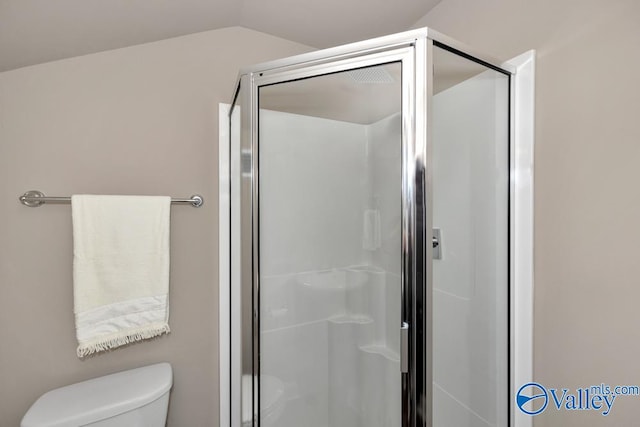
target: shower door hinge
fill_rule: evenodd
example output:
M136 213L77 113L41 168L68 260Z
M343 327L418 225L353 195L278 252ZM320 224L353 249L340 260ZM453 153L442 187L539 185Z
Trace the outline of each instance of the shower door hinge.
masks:
M409 322L402 322L400 334L400 367L401 373L408 373L409 369Z

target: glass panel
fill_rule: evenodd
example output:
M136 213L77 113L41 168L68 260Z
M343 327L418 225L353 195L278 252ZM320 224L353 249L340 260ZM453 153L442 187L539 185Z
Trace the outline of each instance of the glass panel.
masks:
M433 391L434 426L480 427L508 425L508 250L509 104L509 78L505 75L438 47L434 51L434 88L432 124L433 227L440 230L440 259L433 259L433 358L434 362Z
M259 121L260 375L260 418L262 427L399 426L401 419L401 377L399 360L401 241L401 63L393 63L261 87L259 91Z
M230 314L231 336L231 425L240 425L250 419L253 411L253 389L251 380L253 371L252 298L252 239L251 214L252 194L249 119L248 114L250 110L247 106L247 90L250 86L247 82L248 78L243 75L230 115L230 173L232 178L230 187L231 201L231 211L238 213L230 215L231 239L231 287L230 291L231 307L239 307L241 310L232 310Z

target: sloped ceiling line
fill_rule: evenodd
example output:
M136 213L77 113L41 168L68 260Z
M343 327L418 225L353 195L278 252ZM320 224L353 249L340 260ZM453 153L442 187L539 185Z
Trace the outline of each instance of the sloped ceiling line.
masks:
M0 72L40 63L165 39L188 34L234 26L241 26L317 48L324 48L406 30L442 0L321 0L136 0L1 0L0 5Z

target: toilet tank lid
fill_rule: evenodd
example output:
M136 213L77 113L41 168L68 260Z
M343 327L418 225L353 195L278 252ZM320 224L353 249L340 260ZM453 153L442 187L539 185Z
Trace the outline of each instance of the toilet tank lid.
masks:
M22 420L21 427L75 427L115 416L145 405L157 399L169 391L172 385L172 369L170 363L161 363L147 366L92 379L50 391L41 396L31 407Z

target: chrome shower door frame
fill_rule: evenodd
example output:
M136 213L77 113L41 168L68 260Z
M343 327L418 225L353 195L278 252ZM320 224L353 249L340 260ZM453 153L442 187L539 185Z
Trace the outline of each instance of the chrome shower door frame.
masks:
M401 356L402 398L402 427L430 427L432 423L432 285L432 245L426 243L432 241L432 178L430 121L433 90L433 43L447 46L464 56L513 74L509 66L490 58L472 53L470 49L430 29L421 29L261 64L241 70L233 108L241 105L240 150L243 156L250 155L250 171L235 172L235 179L249 178L240 192L240 221L242 225L239 240L252 244L233 249L233 256L241 256L237 278L231 280L232 307L243 307L242 313L231 313L231 378L231 427L244 426L242 418L243 405L251 406L254 426L259 427L260 329L259 303L260 299L259 204L259 174L258 91L262 86L393 62L402 62L402 126L402 232L401 316L397 327L409 326L408 341ZM251 393L243 390L242 374L252 376ZM236 171L242 162L236 153Z
M425 226L428 222L425 201L425 163L426 99L426 80L419 81L418 76L425 76L425 38L410 38L400 42L340 53L316 60L256 71L247 74L250 87L251 108L249 114L252 161L252 225L253 247L252 304L253 319L252 330L252 375L254 379L252 387L252 411L254 415L254 425L259 425L259 394L260 327L259 304L260 296L259 211L258 92L260 87L300 79L340 72L358 68L400 62L402 67L401 89L402 93L402 242L401 317L398 321L398 328L409 324L408 352L401 355L406 372L397 372L401 376L402 402L402 427L426 425L423 415L430 413L429 408L417 408L419 403L428 404L430 392L431 375L428 371L426 319L422 314L430 313L424 302L424 276L427 272L424 242L428 239Z

